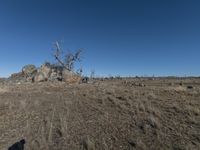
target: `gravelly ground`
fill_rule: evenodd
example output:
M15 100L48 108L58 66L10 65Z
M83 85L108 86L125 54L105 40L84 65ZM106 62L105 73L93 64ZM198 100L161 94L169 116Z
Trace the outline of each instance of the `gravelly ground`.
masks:
M64 83L4 84L0 84L0 149L5 150L11 145L22 138L26 139L25 150L74 150L85 149L108 150L155 150L159 149L186 150L196 150L200 149L200 79L160 79L150 80L133 78L133 79L94 81L93 83L76 85L67 85ZM187 87L192 85L192 89Z

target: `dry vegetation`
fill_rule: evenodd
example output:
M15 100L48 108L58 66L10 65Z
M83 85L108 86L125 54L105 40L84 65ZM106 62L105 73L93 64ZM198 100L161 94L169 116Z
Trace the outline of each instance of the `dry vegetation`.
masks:
M93 83L74 85L67 85L61 82L51 83L52 82L38 83L8 84L0 84L0 149L5 150L14 143L24 138L26 141L25 150L95 150L156 150L160 149L185 150L196 150L200 149L200 79L182 79L181 81L177 79L160 79L150 80L133 78L133 79L93 81Z

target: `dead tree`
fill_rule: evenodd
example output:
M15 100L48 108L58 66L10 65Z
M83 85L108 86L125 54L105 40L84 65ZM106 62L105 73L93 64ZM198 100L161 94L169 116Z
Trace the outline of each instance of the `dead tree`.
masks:
M80 58L82 50L80 48L75 54L71 53L66 54L65 57L65 64L69 71L70 69L70 71L73 70L74 70L74 63L78 61L80 62L82 60Z
M60 45L56 40L55 45L55 51L54 56L56 60L57 60L60 65L66 69L68 69L65 65L63 61L62 61L60 57L61 53L61 50Z
M61 66L70 71L73 71L74 70L74 66L75 62L80 62L81 60L81 56L82 50L80 49L76 52L74 54L70 52L66 54L65 54L64 58L65 56L64 61L61 57L61 52L62 52L59 42L56 41L55 44L55 51L54 56L57 61Z

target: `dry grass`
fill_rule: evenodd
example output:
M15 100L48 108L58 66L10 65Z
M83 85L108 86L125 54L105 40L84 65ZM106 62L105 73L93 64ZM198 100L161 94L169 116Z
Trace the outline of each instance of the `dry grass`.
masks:
M22 138L26 139L25 150L66 150L70 149L75 150L113 150L130 150L135 149L139 150L174 149L200 149L200 100L199 86L200 81L196 79L195 82L188 79L182 81L183 85L181 87L178 85L179 81L171 81L166 79L160 80L144 80L130 79L125 82L120 80L109 81L97 81L91 84L71 85L67 85L63 83L45 83L13 85L0 85L0 149L5 150L11 145ZM195 88L191 89L186 89L187 85L194 83ZM142 82L145 86L138 86ZM172 85L168 83L176 83Z

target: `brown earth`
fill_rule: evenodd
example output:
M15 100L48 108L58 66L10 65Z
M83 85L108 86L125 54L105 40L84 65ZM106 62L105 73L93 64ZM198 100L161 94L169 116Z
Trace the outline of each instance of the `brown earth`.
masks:
M0 150L5 150L14 143L24 138L26 141L25 150L88 150L146 150L166 150L170 149L175 150L196 150L200 149L200 79L157 79L153 80L132 78L132 79L96 81L86 84L72 85L68 85L64 83L47 83L5 84L0 84Z

